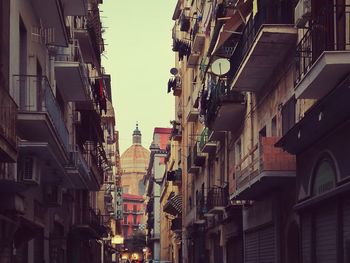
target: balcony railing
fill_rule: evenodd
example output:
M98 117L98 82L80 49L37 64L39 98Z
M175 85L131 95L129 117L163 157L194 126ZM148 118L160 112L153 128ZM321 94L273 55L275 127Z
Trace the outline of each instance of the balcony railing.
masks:
M17 148L17 134L16 127L17 109L17 105L9 94L4 88L0 86L0 135L12 148L16 150Z
M180 123L179 123L175 121L173 121L173 127L171 133L171 138L175 141L181 141L182 136L182 132Z
M204 213L205 215L208 211L206 200L205 196L202 193L198 195L197 200L198 200L197 203L197 215L199 219L203 219L204 217Z
M295 157L285 152L281 149L274 146L280 138L278 137L261 137L258 143L255 147L249 154L242 158L240 163L236 166L237 190L241 189L248 185L251 185L252 180L260 176L264 172L271 172L291 171L295 171Z
M251 15L244 28L242 32L241 37L230 60L231 62L231 67L228 76L229 82L231 83L239 68L243 60L248 52L252 46L257 35L260 30L261 26L265 24L293 24L293 19L294 9L290 6L286 5L285 7L281 7L277 6L266 7L258 11L255 16Z
M100 213L91 208L81 208L83 209L78 209L77 212L76 225L87 225L93 229L98 233L99 233L101 224L101 217Z
M47 113L49 118L52 123L60 141L64 149L68 154L69 150L69 135L61 109L53 93L48 80L46 76L32 75L14 75L13 80L14 90L19 90L19 113Z
M332 5L326 7L314 18L310 28L300 41L296 48L296 82L298 83L301 79L309 70L313 64L314 64L324 51L339 51L350 50L350 39L348 35L350 25L345 22L350 20L350 5Z
M207 126L211 126L217 116L218 112L218 108L224 103L236 103L243 104L245 100L245 96L241 93L237 91L230 90L229 86L228 86L226 81L219 81L218 83L214 83L210 84L215 86L214 87L211 92L209 100L207 102L206 107L202 109L202 113L204 110L205 116L206 127ZM207 94L205 93L204 93L200 96L204 96Z
M179 168L176 170L172 171L168 171L167 174L167 181L172 181L174 183L181 183L182 181L182 170L183 169Z
M90 173L90 169L88 165L87 160L85 159L83 154L78 145L76 145L72 150L70 154L71 154L70 161L72 166L73 164L78 170L82 172L86 175L88 176Z
M197 141L194 146L193 149L193 161L195 166L203 166L205 162L206 157L204 153L201 150L200 145L200 141Z
M85 143L84 148L83 155L89 168L90 167L92 172L96 179L99 185L103 184L104 177L104 173L102 163L103 165L103 159L97 148L97 144L93 142L89 141Z
M214 210L217 208L223 208L227 206L228 204L229 198L228 187L221 187L215 186L211 188L210 188L208 192L207 199L207 205L208 211Z

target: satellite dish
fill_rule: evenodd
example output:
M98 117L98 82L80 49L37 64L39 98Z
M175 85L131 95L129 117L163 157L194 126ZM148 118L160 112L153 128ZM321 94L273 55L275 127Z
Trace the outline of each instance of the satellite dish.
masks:
M230 61L228 59L222 58L220 58L216 60L211 64L211 69L212 73L218 76L221 76L227 74L230 69Z
M170 71L171 74L175 76L178 74L178 69L176 68L171 68Z

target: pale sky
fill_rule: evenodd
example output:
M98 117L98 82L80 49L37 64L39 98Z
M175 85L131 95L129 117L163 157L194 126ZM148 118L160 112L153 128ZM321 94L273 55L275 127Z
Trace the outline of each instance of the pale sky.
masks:
M174 96L167 93L167 83L171 75L169 71L174 65L174 54L172 47L171 31L174 21L171 19L177 0L152 0L148 1L142 0L104 0L101 6L101 14L103 25L106 31L103 35L105 42L105 52L101 62L106 69L106 73L111 74L112 82L113 103L116 114L116 129L120 131L120 149L121 153L131 145L133 131L137 120L142 134L142 145L148 149L151 143L154 127L170 127L169 121L174 119Z

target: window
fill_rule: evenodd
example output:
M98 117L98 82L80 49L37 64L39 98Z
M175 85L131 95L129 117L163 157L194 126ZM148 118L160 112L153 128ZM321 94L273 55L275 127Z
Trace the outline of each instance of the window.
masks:
M128 219L127 215L124 215L124 224L128 224Z
M129 193L129 186L123 186L123 193Z
M124 204L124 212L127 212L128 211L127 204Z
M333 161L332 161L331 157L327 156L325 156L318 162L317 167L315 171L312 188L312 195L316 196L324 193L334 188L336 184L336 175Z
M136 212L137 212L137 205L133 205L133 211Z
M282 135L284 135L293 127L295 123L295 119L296 109L295 110L296 105L296 101L295 97L293 97L290 99L283 105L281 113L282 117Z
M276 137L277 135L277 127L276 116L274 116L271 121L271 135L272 137Z
M137 223L137 215L133 215L133 224L136 225Z

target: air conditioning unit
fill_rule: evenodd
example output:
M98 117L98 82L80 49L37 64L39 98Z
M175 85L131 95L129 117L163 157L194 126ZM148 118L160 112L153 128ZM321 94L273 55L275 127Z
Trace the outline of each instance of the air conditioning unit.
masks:
M295 23L296 27L301 28L305 27L306 23L310 20L311 16L311 0L299 0L299 1L295 8Z
M57 207L62 205L62 194L63 196L62 190L58 185L52 184L46 184L44 188L44 198L46 206L51 207Z
M81 113L77 111L76 111L74 112L73 113L73 123L76 124L81 124Z
M37 157L27 156L26 157L25 156L21 162L20 160L20 178L21 178L23 182L36 185L40 184L40 176L41 172L39 164L39 161Z

